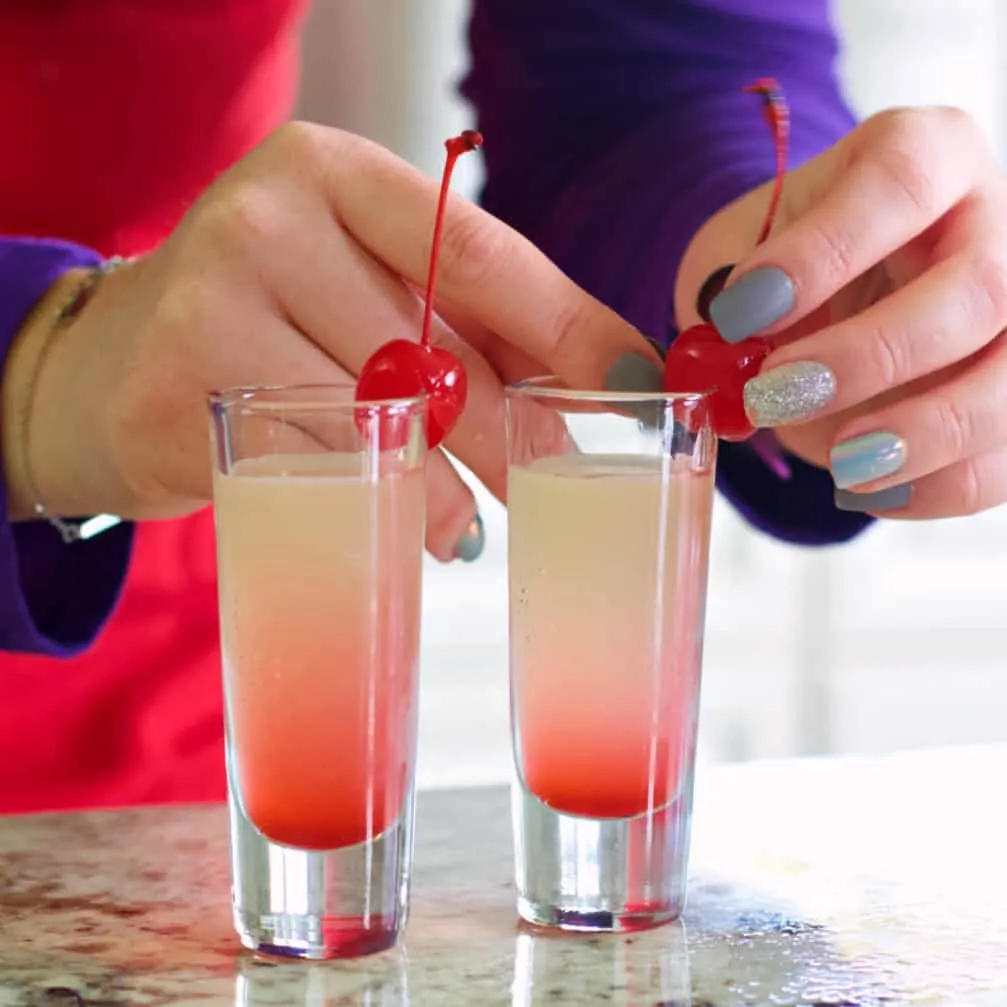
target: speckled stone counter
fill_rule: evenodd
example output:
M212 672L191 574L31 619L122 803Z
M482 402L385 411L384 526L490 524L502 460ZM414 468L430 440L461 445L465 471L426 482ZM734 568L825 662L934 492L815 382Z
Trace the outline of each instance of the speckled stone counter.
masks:
M259 963L240 951L229 923L225 811L215 807L0 819L0 1007L117 1007L121 1005L283 1005L399 1007L614 1005L641 1007L767 1005L1005 1007L1007 1000L1007 748L936 751L880 758L770 763L709 771L698 780L692 895L684 923L627 938L543 937L520 930L513 911L508 804L503 789L421 793L413 915L403 945L396 951L346 964Z

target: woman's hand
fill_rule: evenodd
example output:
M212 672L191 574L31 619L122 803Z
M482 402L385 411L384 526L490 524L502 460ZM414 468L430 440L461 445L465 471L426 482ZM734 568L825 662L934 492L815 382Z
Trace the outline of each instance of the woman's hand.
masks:
M204 505L210 495L207 394L229 386L350 381L379 344L398 338L419 339L422 305L416 294L426 278L437 185L385 150L357 137L324 127L296 124L283 128L211 187L164 245L146 258L107 277L79 318L55 338L40 371L30 438L31 466L40 497L50 512L67 516L106 512L137 518L180 515ZM517 232L457 197L449 202L439 276L438 323L433 340L461 356L470 377L468 407L445 445L499 497L505 494L504 382L535 372L552 371L575 385L600 388L611 365L628 353L659 359L638 332L576 286ZM449 560L475 513L474 499L440 451L431 456L427 547L439 558ZM5 399L16 399L52 313L41 310L24 330L4 376ZM7 461L11 514L28 517L33 501L16 464ZM5 430L7 454L23 441L23 431ZM50 302L66 293L54 289Z
M971 118L952 108L887 111L868 120L836 146L787 176L778 224L767 242L750 252L769 195L767 186L726 207L695 236L683 264L676 289L677 316L684 325L697 321L694 297L705 276L726 262L739 263L726 288L712 303L713 322L732 343L757 333L772 334L778 347L745 390L746 408L754 425L774 429L787 449L833 473L839 506L892 517L929 518L972 513L1007 501L1007 280L1007 182Z

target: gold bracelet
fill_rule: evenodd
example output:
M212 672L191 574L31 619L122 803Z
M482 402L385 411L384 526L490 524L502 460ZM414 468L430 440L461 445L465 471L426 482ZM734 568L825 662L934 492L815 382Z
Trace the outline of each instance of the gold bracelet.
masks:
M65 544L92 538L98 534L121 523L121 518L108 514L100 514L79 522L67 521L50 513L42 502L33 477L30 458L30 429L35 397L43 363L57 333L78 317L91 300L104 277L135 260L116 256L89 270L72 294L60 308L38 353L27 397L23 425L23 472L26 486L35 502L32 507L36 519L46 521L57 530Z

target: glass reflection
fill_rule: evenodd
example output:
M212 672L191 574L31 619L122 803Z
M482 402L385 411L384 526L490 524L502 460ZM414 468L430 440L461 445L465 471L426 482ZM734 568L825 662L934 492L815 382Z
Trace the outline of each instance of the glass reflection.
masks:
M343 1007L349 1003L357 1007L410 1007L406 953L400 948L378 955L336 962L278 962L247 955L240 958L237 964L235 980L235 1007Z
M585 1007L593 1003L603 1003L612 1007L653 1007L657 1003L690 1003L691 992L687 938L684 924L678 923L632 934L599 936L521 932L517 938L512 1007L564 1007Z

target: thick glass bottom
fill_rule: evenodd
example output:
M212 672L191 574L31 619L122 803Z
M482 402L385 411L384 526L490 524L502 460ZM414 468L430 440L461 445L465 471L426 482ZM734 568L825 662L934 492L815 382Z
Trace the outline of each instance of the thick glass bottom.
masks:
M551 809L516 781L512 790L518 912L523 920L535 927L584 932L631 932L653 928L680 918L685 905L691 814L691 783L667 806L627 819L595 819L566 815Z
M360 957L394 947L407 920L411 861L413 801L410 797L398 821L375 840L333 851L306 851L269 842L249 821L231 789L229 799L234 926L244 947L260 954L314 960Z

